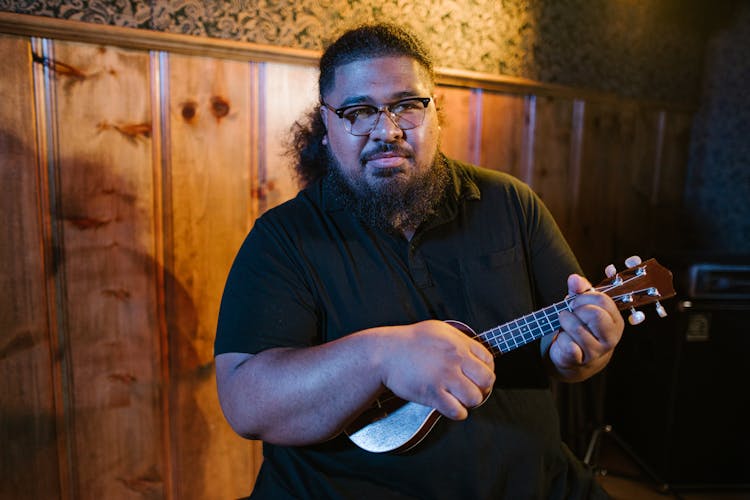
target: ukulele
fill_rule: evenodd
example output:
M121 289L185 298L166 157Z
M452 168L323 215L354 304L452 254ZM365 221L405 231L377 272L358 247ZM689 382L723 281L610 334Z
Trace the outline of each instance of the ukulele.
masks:
M416 446L436 424L441 415L434 408L404 400L387 391L349 425L345 431L350 440L364 450L377 453L388 452L404 452ZM657 313L661 318L667 315L659 300L673 297L675 293L672 283L672 273L653 258L627 269L601 282L594 289L610 296L620 310L631 310L629 323L638 324L645 319L644 313L634 308L646 304L655 303ZM504 354L560 329L559 312L572 310L570 303L573 297L569 297L561 301L476 335L468 325L450 319L446 322L479 341L495 355Z

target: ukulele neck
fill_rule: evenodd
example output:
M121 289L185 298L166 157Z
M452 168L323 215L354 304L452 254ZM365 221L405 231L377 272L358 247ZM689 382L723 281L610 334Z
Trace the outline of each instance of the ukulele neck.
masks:
M477 339L482 343L496 356L502 353L506 353L536 340L555 331L560 328L559 315L562 310L571 310L570 301L567 299L488 330L477 335Z

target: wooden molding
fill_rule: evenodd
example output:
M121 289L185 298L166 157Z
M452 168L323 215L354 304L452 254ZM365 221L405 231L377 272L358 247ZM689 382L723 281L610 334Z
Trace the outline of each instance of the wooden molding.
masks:
M260 62L278 62L307 65L316 65L320 55L318 51L259 44L220 39L113 26L38 16L0 12L0 33L110 45L134 49L156 51Z
M0 12L0 33L116 46L133 49L165 52L258 62L272 62L316 66L322 52L315 50L294 48L155 31L150 30L120 27L31 15ZM583 88L546 83L524 78L442 67L436 69L437 83L442 85L520 94L528 94L600 101L637 102L640 106L679 111L694 111L694 105L622 97L612 93Z
M539 95L548 95L572 97L576 98L597 96L613 98L615 94L611 94L561 85L544 83L526 78L491 74L460 69L446 68L436 68L438 83L442 85L475 88L502 92L521 93Z

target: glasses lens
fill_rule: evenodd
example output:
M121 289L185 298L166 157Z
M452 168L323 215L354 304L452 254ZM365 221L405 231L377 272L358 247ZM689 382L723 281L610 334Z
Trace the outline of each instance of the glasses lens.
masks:
M424 120L426 105L422 99L406 99L389 106L383 112L388 113L389 117L397 126L403 130L408 130L420 126ZM366 135L370 134L376 125L380 115L380 112L377 107L366 105L348 108L343 112L341 116L344 121L345 128L353 135Z
M406 130L414 128L422 124L425 114L425 105L423 101L418 99L408 99L399 102L391 107L391 113L396 116L396 123L401 129Z
M367 135L374 127L379 115L378 109L372 106L359 106L357 107L347 109L343 115L345 125L349 132L356 135Z
M377 119L379 113L376 107L365 105L346 108L340 115L343 120L346 130L355 135L365 135L369 133L369 129L373 127Z

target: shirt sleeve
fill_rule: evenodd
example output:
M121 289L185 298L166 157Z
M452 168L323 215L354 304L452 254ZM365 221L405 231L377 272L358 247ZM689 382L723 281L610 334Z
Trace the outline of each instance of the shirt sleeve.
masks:
M242 245L234 261L227 279L221 303L214 347L214 355L230 352L238 352L254 354L273 347L302 347L318 343L318 320L314 298L296 256L296 250L282 228L265 217L260 217Z

